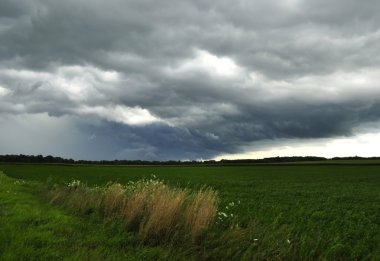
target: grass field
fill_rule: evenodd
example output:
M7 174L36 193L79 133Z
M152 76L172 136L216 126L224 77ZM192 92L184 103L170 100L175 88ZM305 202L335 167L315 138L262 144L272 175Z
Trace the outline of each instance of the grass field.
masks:
M2 209L12 208L21 202L30 200L35 203L26 204L30 208L36 208L56 216L63 215L68 217L63 220L77 224L86 224L86 234L96 233L99 238L105 237L111 228L107 228L102 222L92 221L87 224L85 216L74 216L65 210L48 205L37 193L33 182L43 182L66 183L74 179L81 180L90 186L103 185L110 181L122 183L147 177L153 174L171 185L195 189L207 185L218 191L220 199L219 209L223 210L231 202L241 202L233 211L237 216L241 227L248 227L249 235L244 235L241 239L237 236L234 243L215 239L205 240L203 258L214 259L315 259L342 260L353 259L380 260L380 166L360 164L341 165L319 165L315 164L293 165L220 166L164 167L80 166L50 165L22 165L2 164L0 168L7 176L28 181L19 188L25 194L17 194L22 198L13 198L4 192L4 186L14 186L14 180L8 181L8 185L1 184L0 205ZM119 233L114 236L124 242L121 248L118 239L99 240L99 245L103 250L94 250L99 257L105 257L108 252L104 249L111 249L112 257L123 257L133 249L132 254L147 253L147 260L151 251L148 246L135 245L133 235ZM199 259L198 252L190 247L175 251L169 246L162 246L152 259L174 257L182 256L186 259ZM12 231L13 238L6 239L17 243L23 236L11 227L19 225L0 221L1 231ZM85 248L76 250L79 256L83 257L87 244L79 235L72 237L73 242L67 242L67 248L77 240ZM8 218L12 220L19 216L27 215L31 211L11 212ZM7 246L0 242L0 249L9 254L11 243ZM46 224L54 223L58 225L61 219L47 218ZM65 250L57 251L57 256L62 256ZM46 242L42 245L47 247L50 243ZM52 249L56 243L51 241ZM131 255L131 259L139 257ZM0 215L5 215L3 209Z

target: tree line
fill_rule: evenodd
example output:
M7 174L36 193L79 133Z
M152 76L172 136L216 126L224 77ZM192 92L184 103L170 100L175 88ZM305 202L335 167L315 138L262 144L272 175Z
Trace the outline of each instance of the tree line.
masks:
M260 159L241 159L231 160L223 159L218 161L214 160L203 160L181 161L176 161L172 160L168 161L157 161L135 160L81 160L67 159L60 157L37 155L25 155L21 154L19 155L0 155L0 162L7 163L44 163L67 164L87 164L110 165L218 165L241 164L285 163L300 162L314 162L319 161L342 160L351 160L374 159L380 159L380 157L375 157L367 158L355 156L356 157L337 157L330 159L324 157L306 156L278 157L272 157Z

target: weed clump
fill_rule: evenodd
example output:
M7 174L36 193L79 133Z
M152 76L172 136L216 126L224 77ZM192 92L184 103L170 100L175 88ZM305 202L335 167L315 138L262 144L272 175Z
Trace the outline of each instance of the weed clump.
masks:
M122 185L118 184L112 184L105 188L105 190L104 197L102 201L102 206L104 213L105 217L117 217L121 216L126 200L124 189Z
M117 219L122 220L127 230L137 232L141 239L145 243L156 244L160 242L169 240L186 241L190 240L194 242L215 223L215 218L217 214L218 199L217 192L210 188L204 187L195 192L188 189L171 187L160 180L153 178L151 179L145 179L123 185L117 183L109 184L103 187L89 188L79 181L73 181L65 186L55 186L49 193L50 202L56 204L61 205L73 211L83 214L90 214L95 212L108 219Z
M202 188L190 197L192 198L185 212L184 220L187 228L190 232L191 238L194 241L214 222L217 211L217 193L213 190L209 188Z

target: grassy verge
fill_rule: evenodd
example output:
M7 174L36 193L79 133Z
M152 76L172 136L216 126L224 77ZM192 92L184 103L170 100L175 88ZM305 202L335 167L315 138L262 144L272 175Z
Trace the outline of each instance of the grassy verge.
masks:
M57 186L50 187L45 184L13 179L0 173L0 185L2 189L0 193L0 260L240 260L281 259L290 246L281 239L284 230L280 229L279 233L269 234L263 227L253 223L247 228L231 227L234 223L232 218L223 216L233 212L216 212L216 195L214 191L205 188L192 192L183 189L171 188L160 182L141 181L122 187L119 183L100 188L89 188L76 181L70 183L67 187ZM127 221L131 213L134 217L133 228ZM42 199L46 197L60 208L56 208ZM169 211L178 205L178 198L181 203L178 211ZM173 217L168 217L168 212ZM127 210L129 215L123 212Z
M95 214L103 219L121 221L125 227L125 231L136 231L139 237L141 242L148 244L159 244L168 243L185 244L190 241L194 243L213 225L217 214L217 193L210 188L202 188L194 192L190 190L168 186L164 182L157 179L146 179L136 182L129 182L126 186L116 183L101 187L87 187L77 179L64 186L53 185L46 193L50 202L62 206L78 214L87 215Z
M116 222L106 222L78 215L72 215L63 210L52 206L40 198L36 183L21 181L7 177L0 172L0 260L182 260L195 259L192 254L183 251L155 246L140 245L135 235L124 230L122 225Z

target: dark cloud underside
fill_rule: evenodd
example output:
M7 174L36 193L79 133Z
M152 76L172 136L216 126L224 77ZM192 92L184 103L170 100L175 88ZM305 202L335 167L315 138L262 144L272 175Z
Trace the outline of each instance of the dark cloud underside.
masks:
M50 1L2 0L0 4L0 119L11 122L7 129L0 130L1 136L10 135L21 118L37 127L40 120L62 124L62 128L76 129L57 141L57 148L30 146L32 154L34 147L57 154L72 155L76 150L59 144L69 140L82 145L75 157L79 158L184 159L211 158L221 154L238 153L249 143L264 140L347 137L355 135L354 129L366 123L379 121L380 111L380 29L380 2L374 0L356 1L352 0L314 1L289 0L283 1L180 1L168 0L157 2L145 0L137 1L114 0L110 1ZM10 152L10 146L4 138L1 153ZM33 138L43 143L43 138L36 134ZM17 135L25 136L22 130L16 130ZM95 152L98 148L108 148L103 152ZM49 121L46 114L53 118Z

